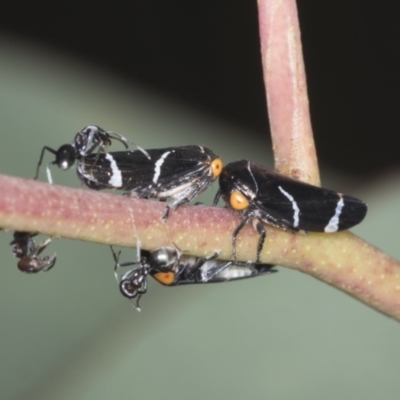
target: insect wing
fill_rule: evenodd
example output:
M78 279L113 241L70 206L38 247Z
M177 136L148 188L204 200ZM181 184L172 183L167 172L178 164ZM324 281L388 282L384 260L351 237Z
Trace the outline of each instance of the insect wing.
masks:
M210 175L210 166L212 161L218 157L209 149L199 146L186 146L164 149L162 154L156 154L154 157L150 152L154 165L153 173L151 179L154 184L166 190L189 183L193 183L198 180L202 180Z
M153 149L143 152L139 150L128 152L116 152L100 154L92 154L84 158L78 165L78 174L85 184L92 188L100 189L113 188L138 192L140 197L152 197L157 193L190 183L209 174L209 168L212 160L218 157L211 150L197 146L185 146L160 149Z
M145 182L151 182L152 170L153 162L140 150L131 151L91 154L79 161L77 171L79 178L89 187L93 189L117 189L128 190L132 185L133 180L138 187Z
M277 271L272 269L274 265L226 261L211 259L204 261L204 259L188 256L183 256L172 265L169 271L160 271L155 268L150 272L154 279L166 286L175 286L191 284L217 283L244 279L269 274ZM201 265L197 269L196 265Z
M244 194L249 200L249 207L259 211L260 219L268 221L278 221L282 226L316 232L333 232L348 229L362 221L367 213L367 205L361 200L326 189L318 187L294 180L263 167L262 167L245 160L229 164L225 167L226 173L221 173L220 182L221 190L225 187L231 192L236 190ZM221 186L221 180L225 181Z
M317 232L333 232L348 229L361 222L365 217L367 210L366 204L358 199L326 189L321 188L288 178L284 176L257 166L253 164L251 169L258 183L258 192L255 200L258 207L279 220L283 221L293 228Z
M276 272L278 271L273 269L274 265L266 264L258 264L250 263L234 262L226 268L219 273L215 275L211 278L201 283L213 283L233 281L245 279L264 275Z

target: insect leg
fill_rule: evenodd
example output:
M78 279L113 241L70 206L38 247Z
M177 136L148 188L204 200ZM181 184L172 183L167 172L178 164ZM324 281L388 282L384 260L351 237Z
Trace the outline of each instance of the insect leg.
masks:
M224 262L219 262L215 263L215 266L209 269L201 278L202 278L201 282L207 282L226 269L230 266L231 266L233 262L231 261L228 261Z
M266 231L264 226L260 220L258 219L253 219L253 226L258 233L259 235L259 240L258 244L257 249L256 263L259 263L260 259L260 255L266 238Z
M46 150L50 152L55 155L58 153L53 149L49 147L45 146L42 149L39 161L37 167L36 173L34 178L32 179L36 180L38 178L39 170L43 160L44 154ZM50 175L50 179L49 183L53 183L51 181L51 173Z
M108 137L112 139L116 140L122 143L127 150L129 146L129 143L127 139L123 136L114 132L107 132Z
M214 198L214 200L212 206L215 207L217 206L221 196L221 189L218 189L218 190Z
M236 259L236 240L239 233L249 221L253 218L253 214L251 213L249 213L240 223L235 229L232 235L232 258L235 259Z
M213 254L213 255L206 257L199 258L190 268L185 275L186 275L187 278L192 279L193 279L201 267L207 262L216 258L217 258L220 253L219 251ZM211 275L207 280L214 276L216 274L212 272L211 271ZM196 281L202 281L200 277L196 277Z

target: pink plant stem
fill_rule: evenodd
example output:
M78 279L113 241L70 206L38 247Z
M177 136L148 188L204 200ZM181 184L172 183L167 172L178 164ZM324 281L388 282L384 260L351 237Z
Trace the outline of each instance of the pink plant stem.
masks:
M131 198L86 190L69 188L0 175L0 185L2 192L0 198L0 226L4 229L34 232L39 231L47 235L131 247L136 247L138 237L143 248L151 250L164 246L176 246L190 254L201 256L213 254L217 250L221 250L221 258L231 258L231 233L240 220L226 209L197 206L182 207L171 213L167 223L160 221L165 209L165 203ZM332 234L293 234L268 227L268 237L261 256L261 262L283 265L302 271L335 286L380 311L394 318L400 319L400 267L397 262L348 232ZM258 236L250 225L239 234L237 252L238 260L246 261L255 259Z
M275 166L278 171L294 178L316 185L320 184L317 158L314 143L309 111L306 81L296 4L296 0L258 0L259 22L262 62L267 98L268 109L275 161Z

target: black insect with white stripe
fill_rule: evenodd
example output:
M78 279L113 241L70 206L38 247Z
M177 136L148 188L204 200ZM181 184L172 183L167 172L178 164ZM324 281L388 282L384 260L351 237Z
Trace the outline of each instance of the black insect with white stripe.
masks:
M120 253L117 254L112 250L115 263L115 275L122 294L131 300L136 299L135 308L140 312L139 301L141 296L147 292L147 275L151 276L160 283L166 286L174 286L190 284L212 283L232 281L254 277L269 274L277 271L273 269L273 265L238 262L217 260L218 252L211 256L202 258L184 255L173 248L167 247L163 247L152 252L146 251L140 251L139 262L130 262L119 264L119 257ZM118 268L131 266L136 265L138 267L128 271L119 277L117 272Z
M17 265L19 270L26 273L36 273L42 271L49 271L55 264L56 260L56 256L55 252L52 256L46 256L42 258L38 257L43 252L53 239L49 238L36 247L33 237L37 235L37 233L33 233L21 231L16 231L14 234L14 238L10 245L11 245L14 256L20 259Z
M46 171L49 184L53 184L50 168L53 165L57 165L62 170L67 170L73 166L76 160L81 160L86 156L95 152L95 150L104 151L106 147L111 145L112 140L116 140L122 143L128 149L128 142L126 138L118 134L112 132L108 132L97 126L87 126L77 133L72 143L63 145L57 150L55 150L47 146L43 147L37 167L36 174L34 178L36 180L38 176L40 167L42 163L45 151L47 151L55 155L55 160L51 162L46 166Z
M305 231L330 233L349 229L362 221L367 213L367 205L359 199L292 179L246 160L242 160L227 164L220 175L219 182L220 188L214 200L216 206L221 195L226 205L243 218L241 222L234 231L232 237L233 259L236 255L236 238L240 231L249 221L253 221L253 225L260 235L257 251L257 261L258 261L266 236L266 232L262 222L286 230L296 232L300 230Z
M163 220L167 219L169 211L189 202L205 190L218 177L222 170L222 160L208 148L196 145L145 150L141 149L133 151L115 152L88 155L80 160L77 167L78 176L90 189L122 189L130 195L142 198L156 198L162 200L169 198L175 199L167 205Z

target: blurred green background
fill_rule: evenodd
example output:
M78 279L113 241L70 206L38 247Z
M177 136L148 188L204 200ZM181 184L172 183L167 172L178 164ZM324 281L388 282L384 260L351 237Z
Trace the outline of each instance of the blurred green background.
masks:
M51 272L27 276L18 271L9 244L12 234L0 232L1 267L0 272L0 399L8 399L162 399L338 399L398 399L400 392L398 373L400 369L400 325L333 288L300 273L282 268L273 276L234 283L172 288L165 288L152 281L147 295L142 298L142 313L137 313L126 299L121 296L113 276L113 259L107 246L56 239L48 250L57 252L57 264ZM267 143L249 140L249 132L216 120L109 75L94 67L9 37L0 40L0 119L1 123L0 172L27 178L33 177L42 145L58 148L62 144L71 142L76 132L89 123L120 133L144 148L198 143L209 146L227 162L244 157L272 167L273 163ZM400 192L397 173L380 176L364 185L326 170L321 159L324 186L338 189L364 199L369 205L369 213L364 223L353 231L395 257L400 258L397 232L400 221L398 207ZM55 183L76 187L80 186L74 170L65 173L52 169ZM202 200L209 203L218 188L214 185ZM136 251L124 249L123 258L132 259ZM43 168L39 179L46 180Z

